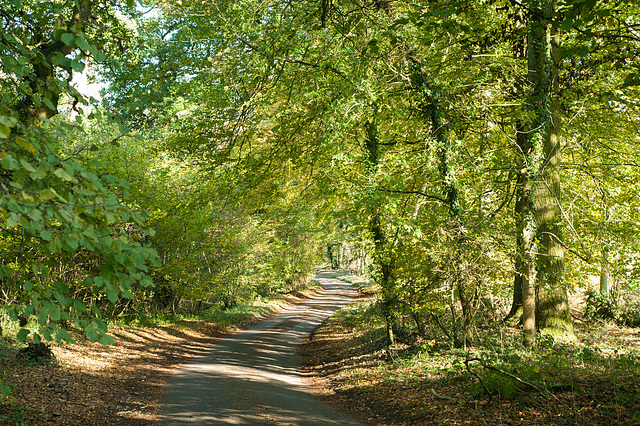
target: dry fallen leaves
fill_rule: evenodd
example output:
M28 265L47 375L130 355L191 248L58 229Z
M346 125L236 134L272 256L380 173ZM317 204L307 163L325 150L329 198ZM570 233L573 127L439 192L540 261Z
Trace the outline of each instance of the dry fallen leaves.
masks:
M568 349L564 346L548 350L545 361L541 362L546 383L552 392L548 398L531 389L522 389L512 399L497 395L491 399L475 393L472 389L476 379L467 375L463 365L456 367L450 362L461 355L454 352L434 350L426 356L414 358L412 348L398 346L394 355L380 342L384 341L384 331L373 335L370 330L355 328L340 318L333 317L324 324L298 350L305 360L305 370L318 390L318 395L367 424L378 425L443 424L450 425L509 424L640 424L640 366L635 358L616 357L600 347L623 347L631 353L640 353L639 330L608 325L595 330L583 323L577 325L580 334L594 342L592 359L587 345L575 347L588 349L582 352L559 354L553 352ZM554 382L566 385L554 387Z
M5 411L17 409L15 404L0 405L0 424L71 425L106 425L111 424L140 425L156 423L164 385L176 369L189 358L207 348L220 338L259 321L264 317L256 317L234 327L222 328L213 323L184 321L178 324L148 328L109 328L116 342L106 348L98 343L80 342L73 344L51 345L55 356L55 362L43 363L16 358L12 356L0 361L0 366L4 365L6 380L14 385L12 397L22 405L22 414ZM310 295L308 291L272 304L273 313Z
M633 419L633 413L640 412L639 401L624 397L638 394L638 371L619 372L615 384L605 372L576 370L563 372L574 374L579 392L558 391L556 399L546 401L529 392L515 399L494 398L490 405L485 405L486 398L470 398L469 381L446 377L446 368L433 368L439 361L436 356L425 360L429 368L414 364L395 363L385 347L363 337L357 330L332 318L300 348L300 353L305 361L307 375L320 397L357 417L367 424L380 425L423 424L566 424L577 420L584 424L616 423ZM111 330L117 342L107 348L98 344L82 343L52 347L57 359L55 363L43 364L17 359L5 360L7 379L15 384L14 397L26 407L26 417L14 423L27 422L37 425L106 425L111 424L140 425L156 423L164 384L181 364L216 341L220 337L235 331L222 329L211 323L185 322L177 325L148 328L116 328ZM600 343L611 337L630 346L640 348L637 331L613 327L601 329L592 339ZM0 418L12 418L0 405Z
M177 366L194 354L204 349L215 341L216 335L205 326L200 329L163 327L159 328L117 329L111 330L117 342L106 348L99 344L79 343L52 347L57 362L51 363L39 363L31 361L15 360L7 378L15 387L12 395L28 409L26 421L35 424L80 425L93 424L145 424L153 422L158 410L163 386Z

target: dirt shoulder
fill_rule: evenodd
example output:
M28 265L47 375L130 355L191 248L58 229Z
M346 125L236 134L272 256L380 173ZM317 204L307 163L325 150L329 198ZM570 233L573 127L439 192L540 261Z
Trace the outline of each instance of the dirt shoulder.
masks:
M0 424L69 425L106 425L110 424L143 425L156 423L164 385L181 364L210 346L222 337L230 335L309 297L309 293L301 293L280 302L270 314L256 317L230 328L222 328L213 323L189 322L149 328L111 328L110 333L115 337L115 343L107 347L86 342L51 346L56 361L40 363L17 358L14 351L6 349L0 353L0 371L8 382L13 383L13 393L11 399L2 401L0 405Z

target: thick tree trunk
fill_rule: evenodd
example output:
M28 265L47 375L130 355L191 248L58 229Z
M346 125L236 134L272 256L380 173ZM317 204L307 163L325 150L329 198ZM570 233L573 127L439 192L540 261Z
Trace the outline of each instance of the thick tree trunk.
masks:
M536 185L535 196L535 218L538 225L537 237L540 242L540 252L537 257L536 315L537 319L537 327L542 333L565 339L575 339L568 303L568 298L564 281L564 248L562 242L562 218L560 208L561 171L560 124L556 99L559 91L558 72L559 60L558 56L559 44L559 31L545 21L555 9L555 0L545 0L539 2L541 14L539 20L531 25L541 29L531 32L537 36L531 45L538 44L545 47L538 52L536 47L529 47L534 54L535 72L542 78L537 82L544 86L547 110L544 114L544 121L539 122L544 129L542 136L544 161L540 171L540 178ZM544 98L539 99L544 103Z
M516 222L518 237L523 239L516 255L522 258L522 283L524 344L531 347L535 344L536 330L536 301L535 294L537 270L536 265L538 223L535 216L536 185L539 181L541 170L543 166L543 149L545 133L550 119L548 107L550 91L550 83L548 69L548 50L547 27L545 20L545 14L547 10L547 0L531 0L529 10L527 46L527 63L528 67L527 80L529 92L526 97L527 107L531 117L524 127L524 133L517 138L521 155L518 173L523 176L520 208L516 216Z
M531 270L530 265L525 271L525 260L528 256L524 238L526 226L535 225L526 223L527 209L531 202L530 190L532 177L532 172L530 159L533 155L531 140L529 133L530 125L524 117L518 115L515 119L516 141L515 163L516 177L514 214L515 236L515 246L512 306L505 320L506 325L514 326L524 323L524 304L523 291L525 283L531 283ZM516 38L513 42L513 53L516 58L522 60L526 59L528 55L527 45L530 41L529 38L525 39ZM512 96L516 99L529 99L531 88L531 83L528 78L527 83L517 82L513 89ZM528 9L515 7L513 11L514 26L519 30L521 24L527 23L526 13ZM531 319L527 323L529 336L535 336L535 330L531 333L530 327ZM526 315L531 315L529 308ZM526 296L531 296L529 291Z
M542 147L540 131L540 125L535 122L526 124L519 124L516 140L518 147L518 154L516 200L514 211L516 230L516 250L514 286L514 298L512 308L513 316L521 309L525 346L534 346L536 339L536 308L535 289L537 272L536 267L537 242L536 238L537 226L534 209L535 193L535 185L539 175L542 162ZM529 51L529 83L533 89L528 95L529 99L538 96L539 85L534 84L538 74L532 68L535 64ZM531 43L532 33L530 30L528 43Z
M522 241L522 281L523 325L525 346L534 346L536 338L536 301L535 296L536 270L536 258L537 246L535 237L537 226L534 215L533 206L533 198L534 192L533 179L529 179L523 188L524 192L523 205L521 216L521 229L520 229ZM532 153L537 151L534 143ZM529 157L533 159L537 156L533 155Z
M608 257L608 248L603 246L602 253L601 265L600 284L600 294L604 297L608 297L610 289L609 284L609 279L610 271Z
M513 284L512 305L510 311L504 319L504 322L509 326L514 327L520 323L522 319L523 301L523 297L522 286L523 282L522 277L522 261L520 257L517 257L515 261L516 265L516 272L514 273Z
M608 203L608 193L603 188L602 192L603 204L602 214L603 218L603 231L605 235L602 243L601 256L600 285L600 292L602 296L609 297L610 285L609 281L610 277L609 251L608 240L608 227L610 215Z

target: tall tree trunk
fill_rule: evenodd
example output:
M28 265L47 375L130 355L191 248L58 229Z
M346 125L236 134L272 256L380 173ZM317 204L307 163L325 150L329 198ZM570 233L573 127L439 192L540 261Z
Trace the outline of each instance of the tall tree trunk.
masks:
M535 296L536 272L536 254L537 250L536 235L537 225L534 213L534 184L539 166L539 156L540 146L528 139L523 148L525 155L522 165L526 178L523 183L520 209L516 217L518 232L517 238L521 243L517 255L520 259L522 271L520 275L522 298L522 319L524 334L524 342L526 346L534 346L536 338L536 303Z
M380 301L383 317L385 321L388 340L390 345L395 344L395 337L393 329L393 325L395 321L393 306L395 302L396 285L395 274L395 258L385 234L382 223L382 216L380 210L380 206L376 204L373 208L373 212L369 224L369 229L372 235L374 243L374 261L380 269L379 284L381 289L380 294ZM366 134L365 143L369 172L372 177L376 175L379 158L379 141L377 131L377 125L374 116L366 125Z
M534 346L536 333L535 308L535 289L536 275L535 258L537 250L535 235L537 227L534 212L534 186L540 165L540 155L541 147L531 135L530 131L524 131L525 127L518 126L516 140L519 149L518 154L519 159L517 168L516 199L514 210L516 233L516 246L515 267L512 309L507 318L512 318L515 323L522 321L524 333L524 342L526 346Z
M542 102L546 109L539 123L542 128L543 157L544 161L541 166L540 177L535 189L535 217L538 227L537 237L540 242L540 252L537 256L536 317L537 328L543 333L566 339L574 339L573 325L571 321L566 288L564 282L564 249L562 241L562 220L560 208L561 170L560 125L557 102L559 87L558 75L559 71L559 34L558 29L549 24L547 20L555 10L555 0L538 0L539 14L533 13L531 34L535 36L530 45L530 56L534 71L540 77L536 82L542 86L541 94L545 97L532 99Z
M610 289L609 282L610 271L608 257L608 247L603 246L602 251L601 267L600 280L600 294L604 297L608 297Z
M515 263L515 271L513 279L512 298L512 305L510 311L504 319L504 321L509 327L514 327L520 323L522 319L523 300L522 285L523 282L522 277L522 259L520 256L516 256ZM522 242L516 243L518 247L522 247ZM518 233L517 239L521 240L520 233Z
M526 145L526 132L518 130L516 137L517 143L520 148L518 155L521 159L518 162L518 169L516 181L514 214L516 230L516 251L514 263L513 295L511 308L504 322L511 326L515 326L522 322L523 308L523 280L524 272L523 268L524 250L524 243L523 236L524 224L523 220L524 186L527 176L525 163L523 162L521 152L522 154Z
M459 201L459 188L454 169L451 167L452 157L450 136L448 127L442 118L442 108L436 91L418 63L413 63L412 81L413 87L420 96L422 113L425 119L429 120L439 162L438 164L444 202L448 209L449 219L449 230L453 236L453 253L449 267L453 272L450 280L451 288L457 292L462 313L463 327L462 342L455 342L465 344L471 337L474 304L477 298L477 291L470 289L463 268L463 254L466 237L463 230L463 220L461 207Z
M609 209L609 200L607 191L604 188L601 190L602 194L602 217L603 215L602 225L604 236L602 243L601 256L600 285L600 292L602 296L607 297L609 296L610 286L609 282L610 276L609 251L608 238L608 232L610 214Z
M527 156L529 151L527 126L526 119L517 116L514 120L515 128L515 138L517 148L515 158L515 168L516 174L514 216L515 234L515 248L512 307L505 320L508 325L515 326L523 322L523 309L524 255L525 251L523 235L524 227L524 213L525 194L524 187L528 179ZM525 10L521 8L514 8L512 12L513 19L512 23L514 34L524 33L526 23ZM516 36L512 42L513 56L519 60L525 60L527 53L526 46L529 40ZM518 80L513 87L511 96L515 99L526 99L528 87L522 82Z
M522 258L522 284L524 341L527 346L535 345L536 321L536 300L535 293L537 272L536 268L537 240L538 225L535 212L536 188L543 167L544 139L550 119L549 108L550 84L548 57L548 43L546 17L548 0L531 0L529 8L527 44L527 61L528 71L527 75L528 93L525 99L531 117L524 127L525 133L517 138L521 155L521 159L519 173L523 175L521 205L516 217L518 237L523 239L517 255Z
M543 48L538 41L541 37L546 40L544 27L540 25L534 26L532 16L529 21L527 44L528 73L527 78L528 92L521 93L533 118L529 121L519 118L516 127L517 161L516 202L514 208L516 247L514 284L512 309L509 315L516 323L522 321L525 346L534 346L536 339L536 304L535 291L537 271L536 267L537 241L536 237L538 226L535 215L535 186L541 170L543 146L542 137L546 115L544 101L546 97L544 81L545 72ZM516 315L521 311L521 319Z

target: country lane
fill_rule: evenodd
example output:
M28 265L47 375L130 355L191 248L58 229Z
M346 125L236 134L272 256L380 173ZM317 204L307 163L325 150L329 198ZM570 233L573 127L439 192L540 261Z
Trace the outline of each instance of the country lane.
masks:
M356 291L348 284L318 273L317 278L325 289L319 295L255 326L220 341L182 366L166 385L160 413L161 425L179 425L187 423L210 425L234 424L257 425L359 425L357 421L325 404L312 394L300 371L300 359L297 354L297 346L326 319L338 310L351 302L356 295Z

